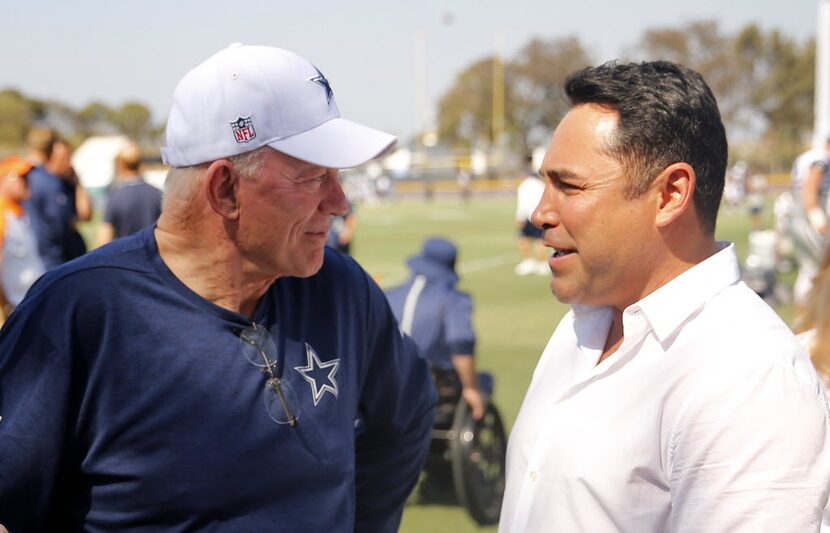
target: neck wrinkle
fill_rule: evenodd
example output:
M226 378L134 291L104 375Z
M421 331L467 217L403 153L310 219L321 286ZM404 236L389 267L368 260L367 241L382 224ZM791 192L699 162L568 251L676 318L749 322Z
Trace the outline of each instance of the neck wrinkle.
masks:
M250 279L242 257L231 243L221 239L212 239L206 236L212 232L201 234L179 233L165 229L160 223L154 231L161 258L174 275L185 285L201 297L220 307L251 317L254 313L259 300L274 280L261 278Z

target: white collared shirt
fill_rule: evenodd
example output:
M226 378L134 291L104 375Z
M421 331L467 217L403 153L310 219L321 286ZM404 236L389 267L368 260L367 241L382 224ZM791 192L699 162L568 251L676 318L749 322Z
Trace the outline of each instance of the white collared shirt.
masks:
M785 323L741 281L733 244L721 243L722 250L623 311L624 340L618 350L597 366L613 317L610 308L577 306L561 320L541 357L509 440L506 490L499 532L707 532L818 532L821 512L830 490L830 451L827 404L809 358Z

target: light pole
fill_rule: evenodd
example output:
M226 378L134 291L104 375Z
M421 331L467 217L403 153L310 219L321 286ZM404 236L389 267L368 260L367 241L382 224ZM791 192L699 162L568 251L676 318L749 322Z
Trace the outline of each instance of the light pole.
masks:
M818 10L816 36L816 56L814 102L813 148L822 148L830 135L830 0L818 0Z
M504 66L501 53L503 42L502 34L496 33L496 48L493 61L492 112L492 149L494 156L494 161L497 165L501 166L501 144L504 127L505 99L505 79Z

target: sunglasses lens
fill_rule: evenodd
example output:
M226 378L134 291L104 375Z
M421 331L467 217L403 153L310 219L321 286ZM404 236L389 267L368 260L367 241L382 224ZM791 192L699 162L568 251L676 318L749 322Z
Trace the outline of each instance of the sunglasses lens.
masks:
M265 406L268 413L273 420L280 424L293 424L300 418L299 403L294 391L289 384L283 381L279 384L274 380L269 380L264 391L264 396Z
M280 380L277 371L277 347L273 338L266 327L255 324L239 333L242 352L249 363L262 369L267 375L263 396L266 410L271 418L279 424L295 425L300 416L299 403L293 390L289 384Z
M242 345L242 350L245 357L253 366L261 367L272 366L276 364L276 355L277 351L275 342L267 329L261 326L255 326L244 330L239 335Z

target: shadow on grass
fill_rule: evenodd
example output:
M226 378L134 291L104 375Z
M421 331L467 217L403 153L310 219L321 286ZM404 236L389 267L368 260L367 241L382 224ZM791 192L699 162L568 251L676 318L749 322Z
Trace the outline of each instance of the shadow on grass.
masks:
M423 473L417 485L409 499L406 505L434 505L452 507L458 507L460 504L454 488L451 472L449 468L432 468L428 471Z

